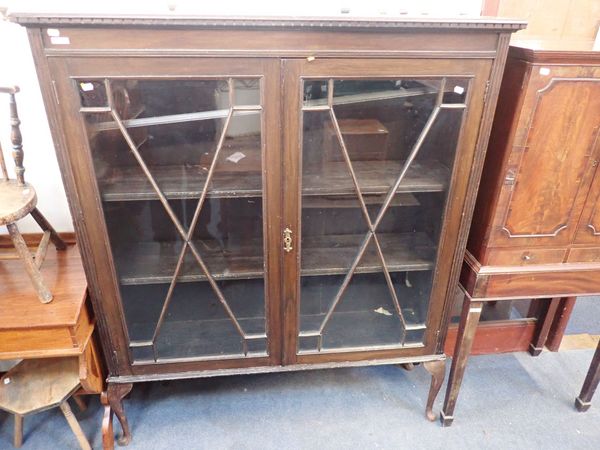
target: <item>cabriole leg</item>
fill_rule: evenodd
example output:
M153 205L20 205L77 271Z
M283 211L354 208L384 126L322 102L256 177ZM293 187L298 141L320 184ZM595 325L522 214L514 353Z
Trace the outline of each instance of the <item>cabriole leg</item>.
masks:
M120 422L123 433L117 440L118 444L122 446L125 446L129 444L131 440L131 434L128 422L125 413L122 400L131 390L134 385L130 383L124 384L109 383L107 389L107 398L110 406Z
M600 342L599 342L581 391L575 402L575 406L578 411L583 412L587 411L590 407L592 398L600 381Z
M465 294L459 326L456 345L451 367L441 419L442 426L450 426L454 418L454 410L464 374L465 369L472 346L477 326L482 310L483 302L479 301L473 301Z
M426 361L423 365L426 370L430 373L432 378L427 402L426 407L426 416L430 421L434 421L436 417L433 411L433 405L443 383L445 375L445 369L446 367L445 360Z
M103 391L100 398L101 399L101 403L104 407L101 431L102 429L102 438L103 450L114 450L114 442L113 419L113 412L108 402L107 393Z

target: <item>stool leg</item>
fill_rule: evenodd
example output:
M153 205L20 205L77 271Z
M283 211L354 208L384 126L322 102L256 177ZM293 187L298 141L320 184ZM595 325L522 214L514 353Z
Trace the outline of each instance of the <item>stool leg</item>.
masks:
M15 223L8 223L7 227L15 248L25 266L26 271L37 292L39 300L43 303L49 303L52 299L52 294L45 285L41 274L34 261L24 240Z
M77 405L80 411L83 412L87 410L88 404L87 406L87 401L82 398L82 397L78 395L75 395L71 397L73 398L73 399Z
M450 426L454 419L454 411L458 395L463 378L465 369L472 346L483 305L482 301L471 301L469 297L465 296L458 330L458 334L449 377L444 404L440 419L443 426Z
M21 448L23 441L23 416L19 414L14 414L14 442L13 444L15 448Z
M65 250L67 247L65 243L55 230L39 210L35 207L30 213L34 219L42 229L44 231L50 231L50 238L57 250Z
M66 400L60 404L60 408L64 415L69 425L76 437L79 443L80 447L84 450L91 450L91 447L80 426L77 420L73 414L71 409Z

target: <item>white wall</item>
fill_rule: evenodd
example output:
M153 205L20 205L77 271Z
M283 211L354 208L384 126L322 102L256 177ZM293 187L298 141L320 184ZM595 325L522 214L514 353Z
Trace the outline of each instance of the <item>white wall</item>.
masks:
M14 24L0 21L0 85L20 85L21 91L17 97L22 124L23 142L25 156L26 180L33 184L38 194L38 206L58 231L72 231L72 224L52 142L30 49L24 28ZM169 14L169 5L176 5L175 13L183 14L188 13L214 15L230 14L235 15L294 15L311 16L340 14L342 9L349 10L350 15L376 16L419 15L439 16L479 15L482 0L456 0L452 1L436 0L338 0L334 1L308 0L297 2L254 0L225 0L218 2L147 0L143 2L133 2L106 0L92 6L92 11L126 13L137 12ZM56 0L52 2L36 1L0 1L11 9L38 11L48 10L50 2L52 11L79 12L89 10L90 6L80 1ZM7 96L0 96L0 137L7 162L11 168L8 110ZM27 218L18 223L22 232L40 232L33 220ZM0 234L6 233L6 229L0 226Z
M38 207L58 231L72 231L72 224L52 141L33 61L24 28L8 22L0 22L0 85L19 85L22 91L16 95L23 137L25 179L34 185L38 196ZM0 95L0 139L9 171L14 168L11 153L8 95ZM36 223L28 217L17 223L22 232L40 232ZM0 227L0 233L6 233L5 227Z

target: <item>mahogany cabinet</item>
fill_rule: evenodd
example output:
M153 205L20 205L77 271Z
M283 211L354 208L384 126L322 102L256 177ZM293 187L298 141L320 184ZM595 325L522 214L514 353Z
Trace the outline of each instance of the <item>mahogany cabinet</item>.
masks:
M449 310L458 276L510 34L525 25L506 20L224 19L189 17L89 17L16 14L12 19L27 26L81 247L110 372L108 399L129 435L120 399L139 381L361 365L422 362L433 375L428 412L444 377L443 348Z
M596 52L568 52L536 51L516 46L510 48L489 148L476 207L477 218L470 233L468 247L471 261L476 260L481 266L509 266L522 268L555 265L561 268L577 268L576 263L600 264L600 208L596 207L600 193L600 173L597 169L600 156L600 55ZM562 293L569 293L569 288L565 287Z
M480 186L460 280L465 295L457 338L457 343L442 420L447 425L452 423L454 409L466 362L483 307L490 302L508 302L521 298L546 299L549 306L530 351L535 355L542 351L544 339L548 334L556 311L560 311L561 298L600 294L600 149L600 52L546 48L534 50L526 47L510 46ZM517 331L521 324L513 324Z

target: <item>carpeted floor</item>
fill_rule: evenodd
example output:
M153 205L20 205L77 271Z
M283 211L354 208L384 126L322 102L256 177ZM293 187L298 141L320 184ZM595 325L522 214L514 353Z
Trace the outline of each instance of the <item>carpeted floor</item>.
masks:
M573 407L574 399L579 392L593 353L590 349L565 351L558 353L545 352L536 359L524 353L473 357L469 362L452 428L441 428L438 422L430 423L423 416L430 378L420 366L409 373L395 366L388 366L229 377L136 385L125 405L134 436L130 449L262 449L373 449L377 448L450 449L600 449L600 392L594 406L586 413L577 413ZM78 449L77 442L59 411L55 409L25 419L24 449ZM600 334L600 302L598 298L578 299L567 333ZM101 448L100 424L103 410L95 397L86 412L77 414L94 448ZM11 449L13 420L8 414L0 412L0 449ZM435 405L438 412L443 400L445 385Z
M588 333L594 335L600 335L600 297L596 296L578 297L566 330L566 334L575 334Z

